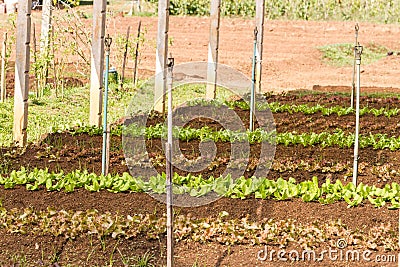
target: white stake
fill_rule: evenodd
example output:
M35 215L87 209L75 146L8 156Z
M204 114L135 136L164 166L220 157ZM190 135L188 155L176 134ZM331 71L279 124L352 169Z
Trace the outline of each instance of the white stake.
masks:
M164 114L165 110L165 101L166 91L165 93L167 78L166 69L168 50L168 42L169 20L169 12L170 0L158 0L158 31L157 38L156 61L156 75L155 80L154 103L154 110L160 112ZM162 98L162 102L158 101Z
M166 145L166 171L167 179L166 184L167 206L167 267L173 267L173 246L174 248L173 239L173 210L172 179L173 175L172 154L173 131L172 116L172 92L173 74L174 58L168 58L168 70L167 74L168 90L168 116L167 120L168 128L168 137Z
M256 27L258 31L257 39L256 56L257 60L256 65L256 73L255 77L256 83L255 81L256 91L261 94L261 86L262 64L263 42L264 33L264 29L265 7L265 0L256 0Z
M355 135L354 154L353 175L353 179L352 181L355 186L357 186L358 166L358 161L359 157L358 153L359 147L359 126L360 104L360 74L361 56L363 48L362 46L358 45L356 47L355 45L356 65L357 78L356 89L356 126Z
M89 124L99 127L101 126L102 118L102 98L103 86L104 54L104 42L105 34L106 18L106 14L107 0L93 0L93 21L91 51L91 71L90 98L90 103Z
M220 17L220 8L221 0L211 0L210 17L210 32L208 48L208 57L207 76L206 97L208 99L215 99L216 95L217 79L217 71L218 55L219 39Z

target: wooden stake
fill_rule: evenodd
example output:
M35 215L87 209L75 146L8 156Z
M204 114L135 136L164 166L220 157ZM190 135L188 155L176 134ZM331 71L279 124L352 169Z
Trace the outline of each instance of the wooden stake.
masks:
M128 16L132 16L133 15L134 5L135 0L131 0L130 11L129 9Z
M19 0L18 3L17 28L16 49L15 78L14 105L14 114L13 137L16 145L25 146L27 141L27 132L26 132L28 120L28 101L29 79L30 55L31 12L32 0Z
M154 103L154 110L160 112L165 113L165 103L166 95L165 97L166 89L166 68L168 49L168 42L169 20L169 10L170 0L159 0L158 7L158 33L157 38L156 61L156 76L155 80Z
M265 5L265 0L256 0L256 27L258 31L257 40L257 49L256 56L257 60L256 65L256 91L261 94L261 86L262 64L262 59L263 45L264 27Z
M36 30L36 26L34 22L32 27L33 31L33 60L35 64L37 61L37 53L38 55L37 48ZM36 93L36 97L39 98L39 90L40 86L39 81L39 77L35 77Z
M130 30L130 26L128 26L126 38L126 42L125 47L123 60L121 76L120 83L120 89L122 92L123 88L124 79L126 63L127 59L128 49L129 40Z
M208 50L208 59L207 76L206 99L215 99L216 95L217 75L218 52L219 42L220 13L220 8L221 0L211 0L210 19L211 19L210 26L210 32Z
M6 60L7 38L7 32L5 32L3 36L3 42L1 54L1 69L0 88L1 86L0 95L0 101L3 102L6 100Z
M41 87L43 91L44 89L47 83L48 79L49 68L48 59L50 51L50 33L51 29L52 9L52 4L53 0L43 0L42 11L41 31L40 44L40 49L41 59L45 59L43 69L41 72L42 73L44 77L41 77ZM43 95L45 93L44 92L41 94Z
M139 51L139 47L141 31L141 21L139 21L137 34L136 45L135 52L134 69L134 73L133 80L135 87L137 83L137 74L138 70L137 69L138 61Z
M99 127L101 126L102 104L103 77L104 63L104 41L106 18L106 12L107 0L93 0L93 33L92 38L91 61L91 76L90 99L90 111L89 124Z
M41 25L41 30L40 47L40 51L42 54L49 50L49 38L51 26L52 10L52 4L53 0L43 0L42 12Z

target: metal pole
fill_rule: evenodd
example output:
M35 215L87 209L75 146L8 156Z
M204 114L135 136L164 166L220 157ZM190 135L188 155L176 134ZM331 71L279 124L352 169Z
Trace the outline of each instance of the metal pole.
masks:
M6 55L7 47L6 49L7 43L7 32L5 32L3 36L3 43L1 55L1 75L0 82L1 90L0 97L0 101L3 102L6 100L6 60Z
M125 73L125 69L127 58L128 49L128 45L130 33L130 26L128 26L126 38L125 48L124 53L123 59L122 70L120 82L120 88L121 92L123 90L123 86Z
M354 108L354 104L355 90L355 81L356 63L356 51L354 51L353 71L352 79L352 83L351 100L351 108ZM359 27L357 23L355 26L355 46L359 45L358 44L358 33Z
M355 45L356 65L357 78L356 91L356 128L355 135L354 154L353 175L353 179L352 181L355 186L357 186L358 167L359 153L358 155L359 145L359 126L360 104L360 74L361 56L363 48L362 46L358 45L356 47Z
M167 116L168 132L168 137L166 145L166 169L167 179L166 184L167 206L167 267L173 267L173 246L174 248L173 239L173 210L172 179L173 175L172 164L172 144L173 140L172 127L172 93L173 73L174 59L170 57L168 60L168 71L167 75L168 89L168 112Z
M138 28L136 43L135 53L134 74L133 80L135 87L137 83L137 70L138 62L139 50L139 46L141 31L141 21L139 21Z
M105 174L106 176L109 172L110 154L111 131L111 125L109 124L107 125L106 138L106 161L105 170Z
M254 119L255 101L255 88L256 78L255 76L256 68L257 54L256 56L257 50L257 35L258 33L257 26L254 31L254 43L252 67L252 85L251 90L250 109L250 121L249 130L252 131L254 130Z
M102 161L102 174L106 176L106 169L107 147L107 118L108 96L108 83L109 65L110 47L112 42L112 38L108 34L104 41L106 57L105 81L105 88L104 101L103 130L103 140Z

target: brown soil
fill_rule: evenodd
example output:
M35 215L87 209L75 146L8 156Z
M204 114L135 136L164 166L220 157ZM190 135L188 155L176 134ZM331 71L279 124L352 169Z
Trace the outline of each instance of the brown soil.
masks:
M9 62L7 70L6 87L6 93L7 97L10 97L14 95L15 77L14 69L15 67L15 62ZM64 77L58 81L58 83L63 82L65 88L74 87L81 87L85 85L88 81L88 79L72 77ZM35 91L35 93L37 89L37 85L35 76L31 74L29 77L29 90L31 91ZM53 84L54 82L54 78L49 78L46 83Z
M243 200L222 198L217 201L205 206L194 208L174 208L178 214L193 214L199 218L208 217L215 218L223 211L228 211L230 218L242 218L247 216L251 221L259 221L264 218L283 219L294 219L300 223L313 222L323 222L340 219L351 229L367 229L385 223L391 223L393 231L397 231L398 211L385 208L375 208L366 203L355 208L348 209L346 203L341 202L330 205L322 205L318 203L305 203L299 199L285 201L263 200L251 198ZM126 255L143 255L147 250L155 255L155 265L161 265L165 260L165 240L147 240L143 238L117 241L109 238L105 239L106 249L102 248L102 241L83 236L75 240L65 240L49 236L36 237L5 233L4 237L13 240L18 247L13 246L10 241L3 242L4 246L27 256L31 262L47 262L40 257L42 251L47 255L58 255L58 263L73 263L83 267L88 256L93 257L97 263L106 262L117 246ZM44 210L48 207L70 210L85 210L94 208L102 212L108 211L125 215L138 213L162 216L165 212L165 205L142 193L121 193L117 195L106 191L91 193L83 189L78 189L72 193L37 191L28 191L23 187L19 186L14 189L0 189L3 205L6 209L32 207L38 210ZM86 169L99 174L101 169L101 147L102 137L83 134L72 136L67 133L47 135L40 143L31 145L24 151L2 148L3 155L7 152L12 155L6 157L9 170L18 169L23 166L29 169L36 167L47 168L51 171L60 171L69 172L75 169ZM256 256L261 247L235 245L226 247L220 244L196 244L180 242L176 247L178 257L176 261L178 266L192 266L196 260L209 266L281 266L293 266L280 262L258 262ZM293 146L285 147L278 144L275 156L276 161L294 161L302 160L331 166L336 163L347 163L351 166L353 152L351 148L346 149ZM365 148L360 151L360 163L366 165L359 177L359 182L382 186L387 183L372 173L373 168L389 163L394 170L400 170L399 151L379 150ZM268 175L269 179L294 177L298 181L310 180L312 176L317 176L322 184L327 178L333 180L342 179L348 171L327 172L319 171L294 170L288 171L271 170ZM121 137L112 137L110 173L121 173L128 170L124 160L121 144ZM180 142L180 148L189 159L198 156L199 142L195 140L190 142ZM147 141L149 154L161 159L161 163L165 163L160 139ZM321 121L321 129L325 129L329 121L342 129L345 124L340 117L332 115ZM226 158L230 150L230 143L217 142L217 157ZM277 116L278 130L284 117L291 116L292 121L303 121L307 117L297 113ZM221 174L227 166L225 162L212 169L201 173L205 176ZM325 261L316 266L368 266L364 263L347 265ZM252 155L256 158L260 150L260 144L252 145ZM285 130L300 130L300 124L287 124ZM197 120L190 124L194 127L201 127L206 121ZM389 182L400 182L400 177L392 177ZM189 257L188 248L196 252ZM157 166L161 173L166 167ZM121 259L119 254L114 256L117 261ZM250 177L252 172L248 171L244 175ZM80 254L88 249L93 252ZM244 257L251 257L247 264ZM187 173L174 169L182 175ZM303 262L294 266L305 266ZM269 249L279 249L272 245ZM372 121L376 117L367 117Z
M351 91L349 86L349 91L338 89L340 90L334 92L335 86L327 86L320 90L319 91L319 86L317 91L303 90L298 90L289 92L285 92L281 94L266 94L266 98L269 103L274 102L279 102L283 104L298 105L305 104L310 105L314 105L318 104L329 107L337 106L346 107L350 107L351 103L351 98L339 93L345 93L349 94ZM360 97L360 107L380 108L397 108L400 104L399 95L396 95L397 91L394 90L390 92L394 95L385 97L362 95ZM373 91L369 93L383 93L377 89L377 91ZM325 91L330 89L328 88L332 88L332 91ZM346 87L338 87L342 89Z
M304 21L265 21L265 31L263 57L263 91L279 90L306 89L312 90L315 85L323 86L328 90L337 90L337 86L350 86L352 82L352 66L344 67L336 67L324 64L321 59L322 56L317 47L329 44L354 42L354 22L338 22L332 21L326 22ZM169 48L171 53L175 59L176 64L188 62L207 61L207 51L209 28L209 17L171 17L169 33L172 43ZM229 18L222 18L220 30L219 62L232 67L251 77L251 57L253 53L253 31L254 23L253 19ZM157 30L157 17L125 17L118 13L114 18L110 18L108 32L113 33L126 34L127 27L131 25L131 33L135 36L139 19L145 32L145 43L142 48L138 73L141 78L153 76L155 69L155 49ZM400 57L395 53L369 65L362 65L361 85L366 88L361 91L368 92L383 91L398 92L400 87L399 66ZM387 47L389 51L400 51L400 45L397 36L400 31L398 25L383 25L360 22L359 40L360 44L376 43ZM40 18L41 12L33 12L32 17L38 28L36 32L40 32ZM129 59L126 75L132 77L133 67L133 60ZM83 23L90 29L92 25L91 19L82 19ZM86 8L84 12L91 13L92 9ZM0 27L0 35L6 29ZM0 18L4 24L7 18ZM120 28L115 25L125 25ZM329 89L325 86L335 86Z

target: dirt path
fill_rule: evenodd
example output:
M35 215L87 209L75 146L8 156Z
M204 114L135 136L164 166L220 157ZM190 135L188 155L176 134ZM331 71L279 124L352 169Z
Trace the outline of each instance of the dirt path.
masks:
M312 89L314 85L351 85L352 67L337 67L328 66L321 61L321 53L317 50L318 46L337 43L351 43L354 39L354 22L322 22L300 21L265 21L265 46L263 54L263 87L264 91L291 89ZM170 37L174 40L170 50L177 63L192 61L207 61L208 26L209 22L208 18L190 17L170 17ZM220 62L238 69L250 77L251 73L252 40L253 36L253 20L225 18L221 21L221 33L219 50ZM362 86L400 87L400 78L398 74L400 66L400 56L391 56L369 65L362 65ZM400 42L398 38L400 30L399 25L376 25L368 23L360 23L359 42L364 45L372 42L383 45L394 51L400 51ZM157 24L157 18L140 18L147 31L147 38L155 43ZM149 71L155 69L155 50L148 47L144 52L141 67ZM135 25L139 18L122 18L129 23Z
M293 89L312 89L314 85L337 85L346 86L351 85L352 67L332 67L323 63L317 47L337 43L354 43L354 22L336 22L328 21L324 22L302 21L265 21L265 29L263 59L263 91ZM209 27L209 17L177 17L170 17L170 51L175 59L176 64L194 61L206 61ZM249 77L251 76L251 59L253 52L253 31L254 23L253 19L231 18L223 18L221 22L221 30L219 54L220 63L228 65L243 72ZM155 53L157 30L157 17L123 17L119 14L107 20L109 33L126 33L126 29L130 24L132 35L136 35L136 29L140 19L142 23L142 29L146 30L144 43L139 66L139 74L142 78L152 76L155 69ZM396 54L389 56L369 65L362 65L362 86L372 86L400 88L400 57ZM382 25L360 22L359 41L362 46L372 42L385 46L392 51L400 51L400 43L399 39L400 25ZM40 12L35 11L32 15L33 21L40 25ZM93 23L90 15L89 18L82 20L89 29ZM3 24L0 28L0 33L4 31L5 15L0 20ZM130 75L132 71L129 67L126 75Z

